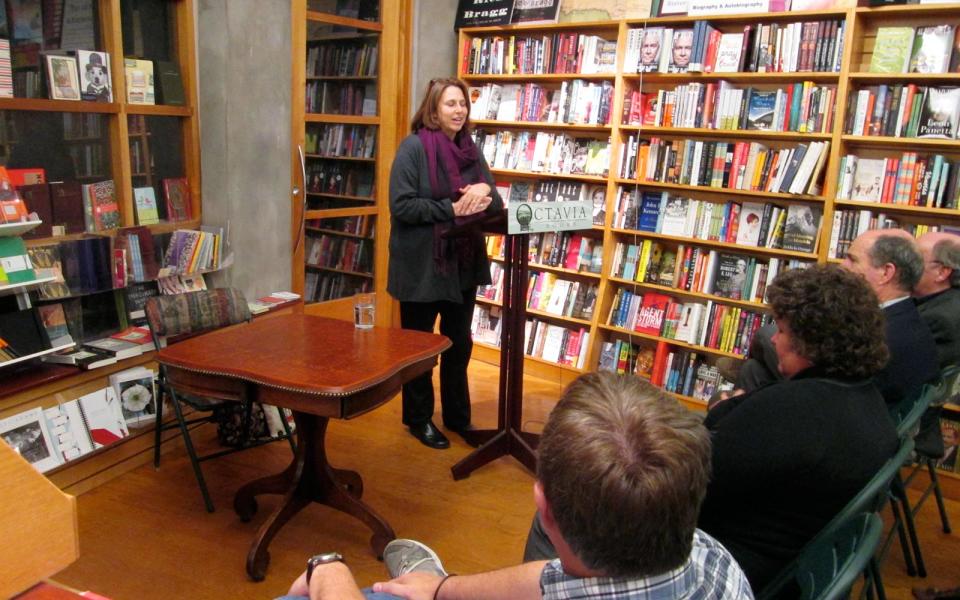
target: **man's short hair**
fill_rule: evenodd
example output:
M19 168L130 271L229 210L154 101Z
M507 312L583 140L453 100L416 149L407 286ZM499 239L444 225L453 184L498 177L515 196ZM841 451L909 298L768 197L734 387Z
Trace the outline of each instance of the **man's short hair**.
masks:
M651 384L634 376L620 376L610 373L588 373L575 380L567 389L552 412L540 440L537 475L559 531L579 559L588 567L610 576L640 577L660 574L682 566L691 552L693 535L710 474L711 441L701 419Z
M945 267L952 269L950 280L951 287L960 288L960 236L955 239L951 240L944 239L936 243L933 248L932 258Z
M906 238L890 235L882 235L877 237L869 253L869 257L874 267L880 267L887 263L892 263L896 269L896 276L895 281L898 288L908 293L912 291L919 281L923 273L924 261L922 256L914 241Z

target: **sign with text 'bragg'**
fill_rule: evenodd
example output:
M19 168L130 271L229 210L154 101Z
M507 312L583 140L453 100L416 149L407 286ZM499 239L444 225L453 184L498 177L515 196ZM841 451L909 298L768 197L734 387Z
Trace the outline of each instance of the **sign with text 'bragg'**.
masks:
M593 225L592 210L592 203L588 201L565 201L563 202L535 202L511 203L508 208L508 233L513 234L590 229Z

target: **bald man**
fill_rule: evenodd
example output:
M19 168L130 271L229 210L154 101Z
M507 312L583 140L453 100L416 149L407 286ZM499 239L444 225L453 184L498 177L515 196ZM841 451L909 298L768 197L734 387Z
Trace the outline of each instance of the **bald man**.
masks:
M912 296L912 292L919 282L924 269L923 257L916 241L908 232L898 229L869 230L856 238L851 245L843 262L843 267L863 277L876 294L886 317L886 340L891 356L886 367L875 376L875 383L888 404L894 404L907 397L914 397L921 392L923 384L935 379L939 372L936 346L932 334L922 319Z
M924 260L924 271L914 292L921 318L928 326L935 340L940 369L953 365L960 365L960 236L943 232L932 232L921 236L917 242Z

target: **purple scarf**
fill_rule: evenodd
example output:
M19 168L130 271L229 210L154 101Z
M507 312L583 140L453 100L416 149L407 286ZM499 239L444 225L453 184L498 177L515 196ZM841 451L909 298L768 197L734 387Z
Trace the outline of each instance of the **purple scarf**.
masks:
M470 135L459 131L453 141L439 129L422 128L416 132L424 147L427 157L431 191L434 199L440 200L446 198L457 201L461 195L459 190L465 185L482 181L479 166L479 150ZM474 236L447 238L443 237L444 233L451 228L452 222L442 222L434 225L434 263L439 273L448 274L453 259L460 269L470 266L473 261L473 252ZM446 174L446 179L439 177L439 168ZM466 173L466 178L460 174Z

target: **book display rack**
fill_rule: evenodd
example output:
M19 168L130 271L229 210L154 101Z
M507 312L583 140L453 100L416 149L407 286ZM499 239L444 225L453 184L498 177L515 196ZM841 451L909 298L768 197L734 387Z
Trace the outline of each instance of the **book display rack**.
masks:
M856 7L774 13L674 16L619 21L465 28L459 34L458 71L473 90L475 136L493 170L501 195L510 202L535 202L541 199L594 198L595 229L580 236L531 236L526 350L528 371L566 383L584 370L605 369L641 374L698 409L722 382L716 359L743 359L755 330L770 319L764 291L779 271L842 258L845 243L867 228L899 226L918 234L937 228L960 227L957 124L960 105L960 78L955 33L960 21L960 4L922 4L879 8ZM488 239L494 285L480 291L474 325L477 358L496 362L499 319L500 240ZM893 27L910 30L901 54L890 58L883 39ZM592 309L582 313L581 291L595 288ZM896 65L896 73L878 72L874 63ZM868 196L865 180L880 179Z
M13 37L9 46L15 93L0 98L0 120L3 124L3 166L27 172L31 178L16 184L29 212L37 212L43 222L32 232L25 232L27 253L37 271L59 267L66 281L31 281L34 291L17 293L18 302L4 302L4 315L35 310L51 344L66 327L63 321L44 322L53 312L50 307L73 305L83 325L93 331L105 324L96 309L111 309L115 321L120 315L115 299L136 296L143 286L153 286L157 275L131 271L130 288L114 281L117 251L126 249L127 268L157 266L164 256L133 256L143 250L145 237L165 237L180 229L199 229L201 213L199 129L196 90L196 61L193 0L172 3L161 0L92 1L87 3L44 3L42 17L29 21L8 6L7 22ZM105 387L110 373L152 362L151 352L92 371L79 371L75 366L24 360L27 365L0 365L0 420L35 408L50 409ZM152 433L129 437L108 451L93 453L49 473L52 482L76 494L150 459ZM73 96L68 89L49 90L42 62L51 55L74 61L78 95L73 99L46 99ZM125 72L125 57L137 57L139 65L164 63L163 81ZM108 203L99 204L91 194L101 188L113 187ZM98 268L73 268L72 258L84 255ZM190 260L186 270L203 268ZM77 14L55 14L57 7ZM84 191L91 210L85 215Z
M376 298L385 308L376 312L379 318L388 318L385 301L387 245L377 241L386 239L388 222L387 195L389 173L393 153L405 131L406 79L402 74L408 54L405 48L409 2L322 0L295 0L292 4L292 61L293 65L292 114L293 288L303 295L309 313L343 317L351 310L354 293L384 291Z

